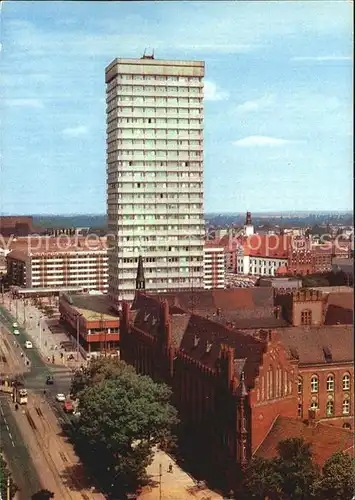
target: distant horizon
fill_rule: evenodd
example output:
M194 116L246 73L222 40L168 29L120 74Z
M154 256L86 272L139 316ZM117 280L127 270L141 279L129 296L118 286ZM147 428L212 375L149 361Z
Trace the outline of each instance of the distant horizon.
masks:
M224 216L233 215L245 215L249 211L253 215L272 215L305 214L353 214L353 210L284 210L280 211L274 210L263 210L255 211L249 210L232 212L214 211L204 212L204 215L226 215ZM0 217L31 217L35 218L44 217L78 217L76 216L85 217L107 217L106 212L94 213L83 213L79 212L67 213L0 213Z

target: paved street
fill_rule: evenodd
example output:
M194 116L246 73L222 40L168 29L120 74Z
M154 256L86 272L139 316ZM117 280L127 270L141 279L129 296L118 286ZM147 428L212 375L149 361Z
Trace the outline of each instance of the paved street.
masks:
M41 486L41 482L38 476L35 466L24 441L21 433L14 418L13 413L10 407L9 396L5 395L0 395L0 422L1 444L13 475L15 482L19 489L18 500L28 500L32 494L38 491Z

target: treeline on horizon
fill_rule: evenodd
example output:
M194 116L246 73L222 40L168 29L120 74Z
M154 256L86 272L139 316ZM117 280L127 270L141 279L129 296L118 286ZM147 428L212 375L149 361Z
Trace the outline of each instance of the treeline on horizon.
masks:
M299 227L308 227L316 225L320 226L330 224L353 225L353 217L352 213L311 213L307 214L303 212L298 214L295 212L292 216L272 213L252 214L253 220L253 224L257 227L273 226L286 227L294 226ZM107 229L107 219L106 215L74 215L39 215L33 216L34 225L45 229L66 228L76 228ZM205 220L208 226L217 227L224 227L234 225L239 226L244 224L245 220L245 214L239 214L205 214Z

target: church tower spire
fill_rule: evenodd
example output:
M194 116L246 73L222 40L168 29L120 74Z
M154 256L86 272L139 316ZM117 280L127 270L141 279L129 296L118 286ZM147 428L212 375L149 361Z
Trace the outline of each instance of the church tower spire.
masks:
M145 288L144 268L143 265L143 259L141 255L139 255L138 262L137 272L136 283L136 290L144 290Z

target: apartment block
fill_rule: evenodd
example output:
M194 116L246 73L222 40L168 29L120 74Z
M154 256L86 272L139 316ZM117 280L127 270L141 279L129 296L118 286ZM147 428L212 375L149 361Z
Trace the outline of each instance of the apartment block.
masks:
M107 210L110 239L108 252L109 280L109 295L113 306L118 310L123 299L130 302L134 299L137 263L139 255L143 256L147 291L167 292L179 289L203 289L204 284L203 151L203 89L204 63L199 61L183 61L155 60L153 56L144 56L140 59L115 59L106 69L107 135Z
M50 288L77 287L86 290L96 290L102 292L107 292L108 284L108 274L106 238L96 238L90 241L84 238L68 238L43 237L33 239L25 238L16 240L12 245L11 250L7 257L7 271L10 284L28 288Z
M225 288L225 264L224 247L216 246L211 242L206 242L204 249L204 288L207 289Z

